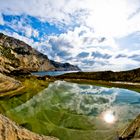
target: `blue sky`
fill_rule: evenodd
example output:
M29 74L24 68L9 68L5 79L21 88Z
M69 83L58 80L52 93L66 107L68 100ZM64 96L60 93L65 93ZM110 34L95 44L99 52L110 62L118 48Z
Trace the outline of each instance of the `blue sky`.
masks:
M111 70L117 71L122 70L126 70L140 67L140 0L72 0L29 0L31 1L23 0L22 1L16 0L0 0L0 32L14 37L24 41L30 45L34 48L47 55L50 59L61 62L68 62L75 65L78 65L81 69L86 71Z

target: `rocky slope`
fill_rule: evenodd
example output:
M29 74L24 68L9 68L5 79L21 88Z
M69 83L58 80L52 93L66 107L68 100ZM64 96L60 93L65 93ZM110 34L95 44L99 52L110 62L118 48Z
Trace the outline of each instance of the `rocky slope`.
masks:
M9 119L4 116L0 114L0 140L58 140L57 138L46 136L39 135L32 132L30 132L30 131L20 127L13 122L9 120Z
M22 41L19 40L5 35L1 33L0 34L0 72L6 73L10 73L12 71L21 69L25 69L31 71L39 71L58 70L81 70L76 66L74 66L70 64L66 63L67 64L63 64L53 61L49 60L47 56L42 54L34 49L30 46Z

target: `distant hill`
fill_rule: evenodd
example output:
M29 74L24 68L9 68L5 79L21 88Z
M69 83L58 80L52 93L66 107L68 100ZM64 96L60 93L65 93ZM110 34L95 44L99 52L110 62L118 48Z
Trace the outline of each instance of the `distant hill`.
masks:
M94 72L84 72L70 73L59 76L57 76L57 78L64 79L80 79L93 80L97 80L112 81L120 81L135 82L140 82L140 68L136 69L127 71L115 72L110 71Z
M29 71L43 71L54 70L75 71L79 71L80 69L76 66L72 65L68 63L61 63L50 60L49 60L47 56L41 53L34 49L30 46L22 41L19 40L12 37L7 36L2 33L0 33L0 72L5 73L9 73L12 71L16 70L20 70L25 69Z

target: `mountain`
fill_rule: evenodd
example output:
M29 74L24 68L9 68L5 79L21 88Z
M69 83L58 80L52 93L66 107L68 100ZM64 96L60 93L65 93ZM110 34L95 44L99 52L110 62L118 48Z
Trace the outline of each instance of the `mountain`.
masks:
M61 63L50 60L49 59L47 56L41 53L34 49L30 46L24 42L9 36L5 35L2 33L0 33L0 72L5 73L9 73L12 71L25 69L28 71L46 71L53 70L58 71L56 70L73 71L79 71L80 69L76 66L72 65L68 63Z
M51 64L59 71L81 71L79 67L77 66L72 65L68 63L62 63L56 62L52 60L50 60Z

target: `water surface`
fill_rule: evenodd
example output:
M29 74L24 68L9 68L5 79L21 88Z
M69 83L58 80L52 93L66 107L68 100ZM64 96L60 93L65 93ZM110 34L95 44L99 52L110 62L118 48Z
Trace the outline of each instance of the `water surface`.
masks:
M49 87L40 92L40 93L21 105L11 109L7 111L7 115L12 118L19 123L31 130L39 133L49 135L53 135L58 137L63 140L89 140L100 139L98 140L108 139L112 140L116 136L117 130L129 122L137 116L140 112L140 94L136 92L124 89L116 88L108 88L90 85L79 84L62 81L55 81L54 83L50 83Z
M76 72L78 71L42 71L38 72L32 72L33 75L44 76L48 75L51 76L56 76L61 75L67 73L71 73Z

